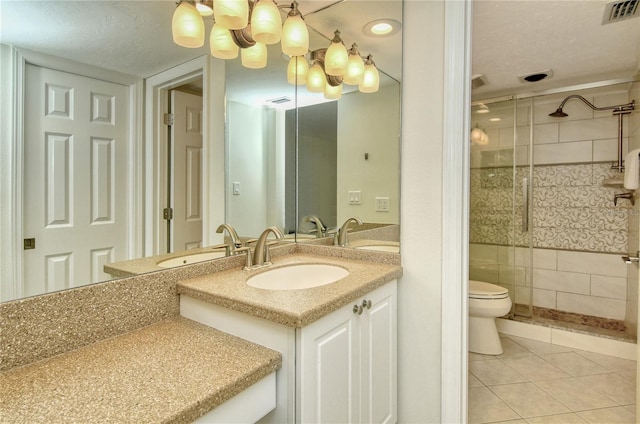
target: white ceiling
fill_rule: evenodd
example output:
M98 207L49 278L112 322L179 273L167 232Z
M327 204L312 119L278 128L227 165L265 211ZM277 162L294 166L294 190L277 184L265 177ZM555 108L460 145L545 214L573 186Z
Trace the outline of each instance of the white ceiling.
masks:
M473 4L473 74L485 74L488 84L474 91L474 98L484 98L505 93L528 92L611 78L635 76L640 68L640 19L636 18L608 25L601 25L606 0L568 0L558 1L536 0L475 0ZM4 43L132 75L147 77L198 56L208 53L208 46L198 49L181 48L172 42L170 30L171 18L176 5L176 0L82 1L0 0L1 23L0 40ZM325 38L313 34L312 48L326 46L335 29L340 29L346 45L357 42L363 55L371 53L379 68L396 80L401 80L401 34L374 41L363 34L362 27L372 20L385 17L401 21L401 0L307 0L300 2L300 8L308 24L322 33ZM266 78L278 78L287 62L275 51L270 57L270 66L278 64L277 71L243 70L237 58L231 62L229 76L253 75L241 85L229 88L238 92L254 90L265 85ZM553 69L553 77L536 83L521 83L517 76L547 69ZM334 3L339 3L317 13L312 13Z

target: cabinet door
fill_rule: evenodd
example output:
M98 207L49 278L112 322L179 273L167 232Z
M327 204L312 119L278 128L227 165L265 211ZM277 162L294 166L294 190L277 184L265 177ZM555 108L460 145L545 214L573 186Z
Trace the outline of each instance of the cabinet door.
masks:
M359 419L360 400L358 335L357 328L359 317L352 312L353 305L348 305L298 331L299 336L297 357L298 369L299 423L357 423Z
M397 421L397 356L396 283L392 282L365 296L365 310L359 320L361 339L361 357L362 410L361 423L393 423ZM371 301L370 309L366 307Z

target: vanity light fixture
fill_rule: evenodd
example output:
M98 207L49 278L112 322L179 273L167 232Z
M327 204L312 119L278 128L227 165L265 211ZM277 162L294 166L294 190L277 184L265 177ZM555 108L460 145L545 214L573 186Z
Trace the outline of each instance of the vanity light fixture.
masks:
M359 85L359 90L364 93L372 93L378 91L379 87L379 73L372 59L372 55L368 55L365 63L364 70L363 80Z
M210 16L214 13L213 10L213 0L196 0L195 6L201 16Z
M172 33L174 42L182 47L191 48L196 48L204 46L204 23L195 5L185 1L181 1L175 11L172 20Z
M302 85L306 84L308 75L309 69L308 63L304 56L294 56L290 58L287 70L287 77L288 83L295 85Z
M334 33L334 37L325 54L324 63L324 70L327 75L336 76L342 76L346 73L349 56L346 48L340 36L340 31L336 30Z
M489 138L484 129L481 129L477 123L472 130L470 136L470 140L473 145L484 146L489 145Z
M213 15L214 23L209 38L211 55L220 59L234 59L240 54L243 66L254 69L263 68L267 65L267 44L281 43L282 52L290 57L287 73L287 81L292 84L305 84L310 92L324 92L326 98L333 99L340 98L342 91L342 83L358 86L361 92L370 94L379 90L379 73L370 54L364 61L355 43L347 50L340 35L340 31L336 30L329 46L311 52L313 66L309 67L306 56L309 52L309 32L295 0L288 6L279 5L273 0L180 0L173 17L172 28L174 42L180 46L192 48L201 47L204 43L204 23L201 17ZM380 36L390 35L399 29L400 23L392 20L379 20L371 23L371 33ZM290 8L283 25L279 9Z

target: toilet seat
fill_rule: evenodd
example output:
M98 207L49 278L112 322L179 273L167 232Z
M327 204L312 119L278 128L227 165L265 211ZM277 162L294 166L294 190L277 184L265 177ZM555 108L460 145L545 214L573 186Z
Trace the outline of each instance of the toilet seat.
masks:
M469 299L488 299L486 300L494 299L506 299L509 295L508 289L497 285L475 280L469 280Z

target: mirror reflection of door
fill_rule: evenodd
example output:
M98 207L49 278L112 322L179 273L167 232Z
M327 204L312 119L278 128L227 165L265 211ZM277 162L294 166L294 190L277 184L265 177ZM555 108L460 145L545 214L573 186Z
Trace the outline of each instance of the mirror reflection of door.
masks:
M104 263L127 259L128 206L118 200L127 196L115 196L127 190L129 134L128 87L118 84L27 64L26 69L25 115L28 123L24 129L24 164L23 187L29 187L23 194L23 234L25 239L34 240L34 249L23 250L23 295L28 296L106 280L112 278L103 272Z
M169 187L168 206L172 211L172 219L167 220L168 252L178 251L201 247L202 241L202 190L201 186L202 172L202 96L176 90L170 90L170 109L173 116L173 123L170 127L168 164L169 168Z

